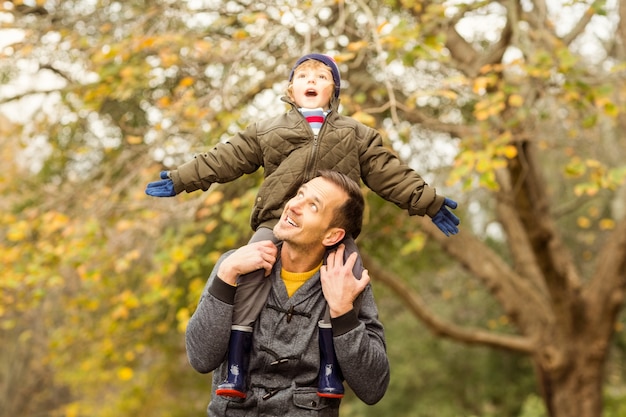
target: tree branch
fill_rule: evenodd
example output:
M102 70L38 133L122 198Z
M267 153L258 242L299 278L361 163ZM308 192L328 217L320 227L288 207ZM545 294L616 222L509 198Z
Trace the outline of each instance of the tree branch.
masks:
M502 190L497 193L497 205L496 209L500 223L504 229L508 237L507 241L515 264L516 270L530 282L532 283L546 303L550 303L547 297L548 292L545 283L542 272L537 266L537 262L532 249L532 245L529 239L523 224L518 215L517 209L509 197L512 193L512 186L508 172L499 169L496 173L496 178Z
M569 33L562 37L562 40L565 45L570 45L580 34L584 32L588 24L591 20L595 13L594 9L600 5L600 3L604 3L604 1L595 0L587 9L583 15Z
M620 310L624 300L626 288L626 218L623 218L617 225L611 234L607 236L605 245L598 251L597 258L597 268L586 291L586 296L592 298L613 316Z
M440 318L430 311L421 297L400 279L394 275L390 273L377 262L367 255L363 254L364 263L374 280L382 282L392 290L405 303L412 313L420 319L435 335L445 337L468 344L484 345L505 350L530 354L534 352L534 346L529 338L511 335L498 334L475 328L463 328Z
M421 229L425 232L441 246L443 250L484 283L489 292L498 300L511 320L525 333L530 334L532 329L536 329L553 321L554 317L548 301L528 280L518 274L487 246L475 237L461 230L459 234L452 237L446 237L439 230L427 217L417 218L421 223Z

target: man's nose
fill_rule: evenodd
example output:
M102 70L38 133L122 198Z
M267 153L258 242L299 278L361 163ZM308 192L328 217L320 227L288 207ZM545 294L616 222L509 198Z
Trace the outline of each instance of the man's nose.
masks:
M300 211L302 202L302 200L298 199L291 199L286 206L286 208L290 211L296 212L296 213Z

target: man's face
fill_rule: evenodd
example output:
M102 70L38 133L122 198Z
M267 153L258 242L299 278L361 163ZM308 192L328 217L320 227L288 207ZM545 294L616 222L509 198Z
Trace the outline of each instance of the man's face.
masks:
M274 228L275 237L294 246L298 246L303 248L327 246L327 237L335 228L329 227L336 209L347 200L347 195L345 191L332 182L320 177L316 177L302 186L294 197L287 202L282 215L278 223Z
M310 65L306 62L295 70L292 82L292 92L294 100L299 107L310 108L320 108L329 109L330 100L335 88L331 71L325 64L314 65Z

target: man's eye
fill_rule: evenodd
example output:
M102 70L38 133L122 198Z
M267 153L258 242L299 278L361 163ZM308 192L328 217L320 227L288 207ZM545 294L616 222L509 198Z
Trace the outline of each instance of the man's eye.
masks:
M312 211L317 212L318 210L318 208L316 204L312 203L310 206Z

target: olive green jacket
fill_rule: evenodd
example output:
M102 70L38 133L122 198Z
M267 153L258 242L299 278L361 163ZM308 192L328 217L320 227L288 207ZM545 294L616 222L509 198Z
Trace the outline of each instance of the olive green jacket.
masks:
M192 192L199 189L206 191L214 183L226 183L264 167L264 180L259 190L251 216L251 225L254 231L260 226L272 228L280 217L285 202L294 195L300 186L317 175L318 171L327 169L341 172L358 182L362 180L365 185L384 199L408 211L410 215L426 215L433 217L442 206L444 197L439 195L412 169L400 160L394 152L383 146L382 138L379 133L352 118L338 114L338 100L333 100L330 111L316 139L308 123L293 102L283 96L283 100L291 105L291 109L282 115L252 124L226 142L217 144L211 151L200 154L170 173L177 194L183 191Z

